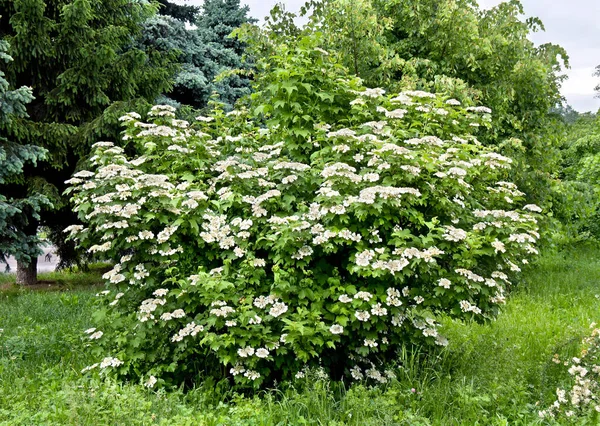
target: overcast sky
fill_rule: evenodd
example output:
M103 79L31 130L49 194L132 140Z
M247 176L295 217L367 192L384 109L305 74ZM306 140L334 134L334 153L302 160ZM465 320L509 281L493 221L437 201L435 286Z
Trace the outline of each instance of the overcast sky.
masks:
M579 111L597 111L600 107L600 99L595 98L594 87L599 83L600 79L592 76L595 66L600 64L600 0L522 0L526 16L538 16L544 24L546 31L532 35L533 41L539 44L550 42L560 45L566 49L569 55L571 68L567 72L569 79L564 82L562 92L569 104ZM277 0L241 0L241 3L249 5L251 16L261 19L266 15ZM287 10L296 12L305 0L284 0ZM479 4L486 9L499 4L503 0L479 0ZM179 3L196 4L201 4L203 0L179 0Z

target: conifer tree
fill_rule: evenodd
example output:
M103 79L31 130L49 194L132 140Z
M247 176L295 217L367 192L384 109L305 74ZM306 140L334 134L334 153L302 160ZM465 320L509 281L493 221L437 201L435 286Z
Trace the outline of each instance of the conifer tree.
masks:
M254 22L248 15L249 10L247 6L241 7L239 0L208 0L203 3L200 14L196 22L197 29L187 29L182 19L173 14L168 14L166 9L160 11L161 15L152 18L146 22L141 43L145 48L154 48L164 51L178 51L181 70L176 76L173 90L167 94L169 99L179 104L190 105L196 108L202 108L206 106L213 92L218 93L220 100L231 107L237 99L249 92L249 78L236 70L247 69L247 65L242 60L245 48L243 43L229 36L231 32L245 23Z
M183 22L194 23L196 19L199 12L199 7L190 5L182 5L178 4L165 0L157 0L161 6L159 12L161 15L168 16Z
M128 110L141 109L141 104L153 101L158 94L169 89L171 76L174 71L169 55L153 50L142 51L134 46L143 22L156 12L157 4L128 0L0 0L0 39L10 43L9 54L15 59L6 67L6 79L13 87L30 86L35 99L27 105L28 117L18 117L2 129L7 138L24 145L38 145L48 150L48 157L35 168L25 167L23 176L4 189L18 199L31 192L47 195L56 210L42 210L40 221L32 214L28 216L26 229L22 229L29 239L34 239L38 225L42 224L60 228L73 220L68 214L68 202L62 196L64 184L76 168L78 162L87 155L91 144L101 138L116 139L119 133L118 117ZM19 269L30 271L21 282L30 284L36 281L35 271L23 253L20 259Z
M39 214L41 207L50 205L48 199L39 193L19 198L14 198L5 191L6 185L19 180L26 163L34 164L45 157L46 151L39 147L32 145L22 145L8 139L6 129L12 125L15 119L26 116L26 109L25 105L33 100L32 91L30 87L22 87L10 91L8 83L4 77L4 73L0 69L0 262L6 262L6 256L16 256L18 260L24 260L35 268L38 251L38 241L35 235L27 235L24 231L29 225L29 216L39 220ZM0 63L5 64L13 60L7 53L8 43L0 40Z

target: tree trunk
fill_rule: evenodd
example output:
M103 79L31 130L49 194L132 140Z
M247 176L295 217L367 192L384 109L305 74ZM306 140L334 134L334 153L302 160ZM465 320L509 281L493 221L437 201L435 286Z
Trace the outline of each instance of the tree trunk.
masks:
M17 261L16 283L19 285L33 285L37 283L37 257L32 258L31 262Z

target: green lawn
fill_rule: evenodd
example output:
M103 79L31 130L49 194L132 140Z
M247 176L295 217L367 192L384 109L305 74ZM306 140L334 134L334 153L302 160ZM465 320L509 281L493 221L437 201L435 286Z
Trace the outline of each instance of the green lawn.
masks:
M373 388L358 385L350 386L309 378L278 390L245 397L231 393L225 384L204 383L200 388L183 394L180 390L152 392L137 384L115 383L81 375L80 370L95 361L86 352L82 331L90 326L91 301L97 290L74 285L61 292L32 292L13 290L0 292L0 375L0 425L205 425L241 425L304 424L327 425L530 425L540 423L536 412L552 403L554 390L567 378L563 369L550 361L556 352L563 358L577 353L579 342L586 333L591 322L600 320L600 249L580 248L544 257L526 273L498 321L488 325L466 324L447 321L444 327L451 343L445 352L429 357L414 353L399 354L397 367L398 381L383 387ZM87 284L95 282L91 276L84 279Z

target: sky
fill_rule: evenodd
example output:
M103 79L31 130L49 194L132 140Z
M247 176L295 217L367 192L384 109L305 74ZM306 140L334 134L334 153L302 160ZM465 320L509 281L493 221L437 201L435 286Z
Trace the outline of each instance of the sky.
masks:
M596 112L600 107L600 99L595 98L594 87L600 82L600 78L593 76L595 66L600 64L600 0L522 0L526 16L535 16L541 19L547 31L538 33L532 35L532 39L536 44L551 43L557 44L565 48L569 55L571 68L565 71L569 78L563 84L562 93L573 108L581 112L591 111ZM260 19L267 15L271 7L279 0L241 0L241 4L247 4L250 8L250 16ZM296 12L305 0L282 0L288 11ZM479 0L480 7L491 8L503 0ZM200 5L203 0L178 0L179 3L193 4Z

